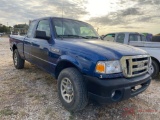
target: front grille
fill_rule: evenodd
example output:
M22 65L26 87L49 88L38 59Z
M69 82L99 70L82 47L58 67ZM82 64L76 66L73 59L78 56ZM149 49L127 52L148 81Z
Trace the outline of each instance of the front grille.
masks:
M122 57L120 61L121 61L122 69L123 73L125 77L133 77L141 75L146 73L147 71L148 73L149 64L150 60L150 56L148 55L139 55L137 56L126 56Z

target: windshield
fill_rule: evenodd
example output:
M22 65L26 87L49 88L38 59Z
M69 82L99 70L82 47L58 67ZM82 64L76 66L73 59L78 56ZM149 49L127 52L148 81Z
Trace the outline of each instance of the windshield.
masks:
M68 19L57 18L53 18L54 29L55 27L57 37L62 38L81 38L90 39L90 38L94 39L98 39L99 37L98 35L92 26L86 23L74 20Z

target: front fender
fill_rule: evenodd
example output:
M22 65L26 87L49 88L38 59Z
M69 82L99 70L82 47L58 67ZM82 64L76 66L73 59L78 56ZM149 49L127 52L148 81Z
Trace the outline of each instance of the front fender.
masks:
M73 56L63 55L57 60L57 66L58 64L58 63L64 60L65 61L67 61L71 63L78 68L81 72L81 73L89 75L93 75L95 67L95 63L89 59L85 58L86 57L78 56L78 55L74 57L75 56L71 57Z
M67 61L73 64L78 68L80 69L78 70L82 70L82 66L78 61L78 60L73 57L67 55L64 55L60 56L58 60L56 62L56 67L58 64L59 63L63 61Z

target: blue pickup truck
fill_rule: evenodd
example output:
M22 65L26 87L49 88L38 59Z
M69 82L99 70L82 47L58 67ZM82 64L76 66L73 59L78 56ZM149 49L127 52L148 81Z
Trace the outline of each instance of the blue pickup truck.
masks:
M58 81L58 92L59 98L65 108L70 111L77 111L83 109L87 105L89 100L92 100L101 104L117 102L124 100L137 95L142 92L146 90L150 83L151 79L150 75L148 72L148 68L151 63L150 55L144 51L140 49L126 45L124 45L117 43L102 41L92 26L84 22L79 21L70 19L53 17L48 17L31 21L28 32L26 36L10 35L10 48L13 53L13 59L14 65L16 69L20 69L24 68L25 60L29 62L38 66L54 76Z

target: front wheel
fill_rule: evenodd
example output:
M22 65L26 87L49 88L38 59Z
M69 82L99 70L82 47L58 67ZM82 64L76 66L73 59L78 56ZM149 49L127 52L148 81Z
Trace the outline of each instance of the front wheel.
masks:
M21 58L19 54L17 49L16 48L13 52L13 59L14 65L16 69L20 69L24 68L24 64L25 60Z
M158 78L159 72L159 65L156 61L152 59L152 63L150 67L149 68L149 73L150 73L152 78L155 79L157 76Z
M61 101L63 106L69 111L74 112L81 110L87 105L88 101L87 92L85 84L83 80L83 78L80 72L75 68L67 68L63 70L62 70L59 76L58 77L58 93L60 100Z

